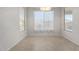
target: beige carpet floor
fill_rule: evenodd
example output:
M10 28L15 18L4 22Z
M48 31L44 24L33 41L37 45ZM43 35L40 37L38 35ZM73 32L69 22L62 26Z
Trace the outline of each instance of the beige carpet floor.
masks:
M37 37L33 36L34 37L30 36L32 37L28 37L23 40L20 42L9 51L79 51L79 46L64 38L60 37L44 36L35 36Z

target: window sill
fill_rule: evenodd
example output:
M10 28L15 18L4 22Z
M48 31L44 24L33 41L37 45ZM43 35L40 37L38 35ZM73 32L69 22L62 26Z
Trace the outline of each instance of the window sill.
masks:
M71 32L73 31L69 29L67 29L64 31Z

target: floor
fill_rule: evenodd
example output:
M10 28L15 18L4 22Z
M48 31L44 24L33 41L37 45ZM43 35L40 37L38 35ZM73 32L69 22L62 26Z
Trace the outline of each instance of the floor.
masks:
M36 36L30 36L32 37L28 37L23 40L10 50L11 51L79 51L79 46L66 39L62 37L58 37L46 36L40 36L34 37Z

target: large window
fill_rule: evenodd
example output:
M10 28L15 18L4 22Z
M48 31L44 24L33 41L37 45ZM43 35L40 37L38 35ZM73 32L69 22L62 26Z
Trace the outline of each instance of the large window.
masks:
M65 31L72 31L72 16L73 18L72 14L72 10L68 8L65 8Z
M34 14L34 30L37 31L50 31L54 30L54 22L53 24L54 18L54 11L35 11Z

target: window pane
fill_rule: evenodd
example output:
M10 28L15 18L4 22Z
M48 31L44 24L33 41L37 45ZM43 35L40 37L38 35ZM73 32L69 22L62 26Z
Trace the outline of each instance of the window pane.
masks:
M24 9L21 8L19 11L20 13L19 14L20 20L19 21L20 31L24 31L24 25L25 27L24 20Z
M53 11L45 11L47 12L41 11L38 11L34 12L34 30L39 31L50 31L54 29L53 25L54 13Z
M50 12L45 12L45 14L44 18L45 16L44 21L44 29L50 31L54 29L53 26L54 14L54 12L52 11L48 11Z
M72 31L72 12L69 10L70 11L66 10L65 11L65 30L68 31Z
M40 31L43 30L43 21L42 23L43 19L43 12L37 11L38 12L34 12L34 30Z

